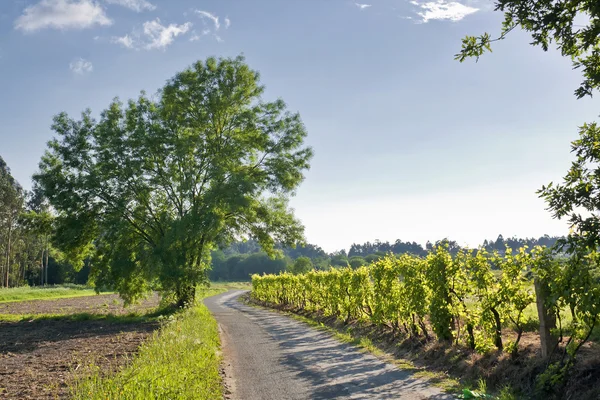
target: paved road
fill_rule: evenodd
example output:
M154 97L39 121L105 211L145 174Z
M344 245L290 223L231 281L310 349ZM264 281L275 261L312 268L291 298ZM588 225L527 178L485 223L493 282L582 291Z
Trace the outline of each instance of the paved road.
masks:
M223 294L205 299L205 303L220 324L227 381L233 394L229 398L243 400L296 400L319 399L452 399L437 388L432 387L425 381L412 377L410 373L399 369L369 354L364 354L352 346L339 342L330 335L279 313L263 309L259 309L242 304L236 299L245 291L230 291Z

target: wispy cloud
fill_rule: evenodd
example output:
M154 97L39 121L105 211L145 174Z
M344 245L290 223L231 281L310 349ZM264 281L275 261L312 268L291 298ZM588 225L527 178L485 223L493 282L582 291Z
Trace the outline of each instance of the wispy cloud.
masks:
M166 26L161 25L159 18L155 19L157 20L145 22L143 26L143 30L144 34L149 41L145 46L146 49L164 49L172 43L177 36L188 32L192 25L189 21L181 25L173 24Z
M113 37L111 40L112 43L116 43L121 45L126 48L130 48L130 49L134 48L134 42L132 38L132 37L127 34L125 36L119 37Z
M372 6L371 4L364 4L358 3L354 3L359 9L363 10Z
M113 4L122 6L130 9L137 12L147 11L151 11L156 9L155 5L145 0L104 0L109 4Z
M223 40L219 35L219 31L221 28L221 22L219 16L204 10L193 9L191 11L200 17L203 23L204 27L202 31L201 35L196 33L195 30L192 34L190 41L195 41L200 40L202 36L211 35L218 42L222 42ZM223 21L225 29L228 29L231 25L231 21L228 17L224 17Z
M16 29L28 32L32 32L47 28L51 28L64 30L71 29L80 29L89 28L96 25L104 26L112 24L112 20L107 17L103 8L98 4L91 0L42 0L38 3L24 8L23 14L16 19L14 25Z
M209 12L195 9L194 12L204 19L208 19L212 21L216 30L220 30L220 26L219 17Z
M421 17L421 22L426 23L431 20L448 20L456 22L461 20L467 16L478 11L479 9L462 4L458 2L441 0L433 1L421 3L416 1L411 1L412 4L424 10L416 13Z
M93 66L91 62L82 58L78 58L80 59L75 60L69 64L69 66L70 70L76 74L81 75L83 75L89 73L93 71Z
M126 48L133 49L140 49L151 50L155 49L164 50L179 36L187 33L192 28L192 23L188 22L179 25L175 24L163 25L158 17L154 20L145 22L142 27L142 31L136 31L121 37L113 37L110 41L121 45Z

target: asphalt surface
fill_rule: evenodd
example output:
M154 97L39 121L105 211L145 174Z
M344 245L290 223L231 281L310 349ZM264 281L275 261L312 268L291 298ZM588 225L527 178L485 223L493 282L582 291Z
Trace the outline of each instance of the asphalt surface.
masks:
M230 291L204 300L218 322L221 330L226 384L232 392L227 395L227 399L252 400L362 399L427 399L444 400L453 398L427 382L413 377L410 372L404 371L369 354L362 353L353 346L340 342L327 333L315 329L306 324L276 312L244 305L237 300L245 291Z

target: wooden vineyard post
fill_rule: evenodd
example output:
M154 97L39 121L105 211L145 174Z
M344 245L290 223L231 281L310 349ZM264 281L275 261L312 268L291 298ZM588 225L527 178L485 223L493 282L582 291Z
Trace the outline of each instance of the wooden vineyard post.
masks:
M535 277L534 282L537 308L540 325L539 331L541 344L541 352L542 358L546 358L550 356L554 350L558 342L558 338L552 334L552 330L556 328L556 317L548 308L546 304L546 300L549 291L547 285L539 280L539 279Z

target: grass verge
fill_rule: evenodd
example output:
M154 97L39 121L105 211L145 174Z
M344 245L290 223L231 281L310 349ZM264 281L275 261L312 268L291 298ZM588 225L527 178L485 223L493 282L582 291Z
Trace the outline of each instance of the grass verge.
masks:
M73 399L132 399L222 399L222 382L219 374L220 358L220 344L217 323L201 301L203 298L221 293L230 288L240 288L239 284L217 284L208 289L200 289L197 294L197 301L194 306L163 319L162 325L145 344L140 347L139 352L132 362L113 376L107 376L97 367L93 365L87 366L88 371L84 371L79 379L75 379L71 387Z
M15 302L29 300L40 300L49 299L66 298L95 295L96 293L94 289L81 285L55 285L57 286L33 287L20 287L16 288L0 289L0 303Z

